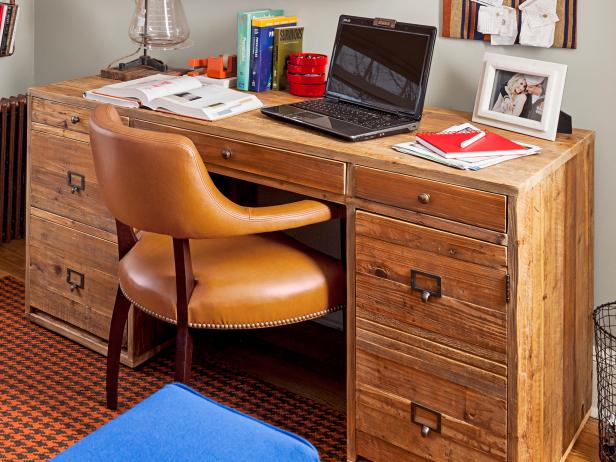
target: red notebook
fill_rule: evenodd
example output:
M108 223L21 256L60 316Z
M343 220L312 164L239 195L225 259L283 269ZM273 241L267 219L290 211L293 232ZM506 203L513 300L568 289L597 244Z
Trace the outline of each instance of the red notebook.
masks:
M471 132L418 133L416 136L416 141L433 151L444 157L449 159L454 158L458 159L476 157L484 157L526 154L529 149L495 133L487 132L484 137L465 148L461 148L461 143L477 135L479 132L473 131Z

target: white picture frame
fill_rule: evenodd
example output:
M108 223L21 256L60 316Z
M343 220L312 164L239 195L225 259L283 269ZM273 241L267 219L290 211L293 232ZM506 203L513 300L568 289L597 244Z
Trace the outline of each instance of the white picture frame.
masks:
M555 141L567 70L567 65L492 53L485 53L482 72L476 96L472 121L548 140ZM522 100L522 94L518 92L522 86L526 82L524 93L526 98ZM526 93L528 91L536 92L542 90L543 96Z

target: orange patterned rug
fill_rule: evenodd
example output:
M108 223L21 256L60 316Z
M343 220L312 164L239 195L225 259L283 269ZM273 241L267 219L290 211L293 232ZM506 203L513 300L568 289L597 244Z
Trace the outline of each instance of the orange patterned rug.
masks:
M24 288L22 283L11 277L0 279L0 461L46 461L117 415L104 407L105 358L83 347L26 320L23 314ZM248 377L228 367L195 358L190 385L205 395L269 423L296 433L311 441L318 449L323 461L345 461L346 428L345 415L333 409L265 382ZM167 350L136 370L122 367L120 378L120 412L132 406L173 379L174 351Z

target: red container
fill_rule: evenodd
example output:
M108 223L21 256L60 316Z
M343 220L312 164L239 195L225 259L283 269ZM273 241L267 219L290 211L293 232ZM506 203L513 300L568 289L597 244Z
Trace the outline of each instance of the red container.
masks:
M326 88L326 70L328 58L326 55L311 53L303 53L299 54L292 54L289 59L287 78L289 82L289 89L290 93L297 96L314 97L319 97L324 95Z
M326 84L307 84L289 83L289 87L290 93L297 96L314 97L319 97L324 95L326 88Z

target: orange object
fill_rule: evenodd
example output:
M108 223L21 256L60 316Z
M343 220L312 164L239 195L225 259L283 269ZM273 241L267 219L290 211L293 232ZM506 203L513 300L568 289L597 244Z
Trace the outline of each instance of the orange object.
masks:
M225 58L222 54L217 57L211 56L208 58L207 75L209 77L222 79L223 78L233 77L237 75L237 59L236 55L231 55L227 57L226 67L225 64Z
M226 64L224 55L217 56L211 56L207 58L190 58L188 61L188 65L194 69L185 75L194 76L202 75L206 74L208 77L221 79L225 78L237 76L237 55L230 55L226 56Z
M202 67L207 67L208 65L208 59L196 58L190 58L188 61L188 66L189 66L196 70L197 68Z

